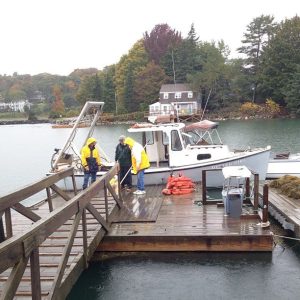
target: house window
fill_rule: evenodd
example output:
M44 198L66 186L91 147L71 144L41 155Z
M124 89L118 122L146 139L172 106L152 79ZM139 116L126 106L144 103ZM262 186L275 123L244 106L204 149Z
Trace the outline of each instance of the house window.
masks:
M169 97L168 98L168 93L164 93L163 97L165 98L163 99L168 99Z
M181 98L181 92L176 92L175 95L175 99L177 99Z
M193 98L193 92L188 92L188 97L189 99Z

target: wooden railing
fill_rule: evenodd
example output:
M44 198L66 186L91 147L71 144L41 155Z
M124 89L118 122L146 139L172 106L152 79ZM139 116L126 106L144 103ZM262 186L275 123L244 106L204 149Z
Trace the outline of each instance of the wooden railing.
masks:
M268 186L266 183L263 188L263 193L261 196L259 193L259 174L251 170L250 171L254 178L253 191L253 196L250 195L250 178L246 178L245 194L246 200L250 201L252 203L253 207L255 213L259 214L260 217L264 223L268 222ZM213 204L217 202L219 202L219 200L211 201L207 201L207 172L211 172L216 171L220 172L223 170L220 168L216 169L212 169L202 170L202 201L203 205L210 204L208 203ZM260 196L262 199L262 207L259 206L259 200Z
M11 194L0 198L0 212L9 218L6 223L7 239L0 244L0 273L12 267L12 270L1 291L1 299L13 299L23 275L25 269L30 258L32 299L41 299L40 267L39 258L39 247L48 237L69 220L74 217L72 225L54 281L48 295L48 299L55 299L59 298L59 290L67 263L68 259L80 221L82 225L83 263L87 267L87 262L92 253L88 253L86 211L88 210L91 214L101 225L104 231L107 232L110 226L107 191L109 191L116 203L116 207L121 208L122 204L121 200L110 184L110 180L118 173L119 166L117 163L108 173L92 184L85 190L79 193L72 198L54 184L67 176L73 176L73 169L68 169L59 173L49 176L38 182ZM43 219L39 216L23 206L18 202L46 188L55 190L66 202L60 207L54 210L50 200L51 196L48 193L49 208L50 212L47 217ZM35 222L27 232L13 236L11 223L10 212L11 209L15 209ZM104 191L105 209L105 218L101 216L97 209L91 203L92 198L99 194L100 191ZM74 179L74 190L76 190Z

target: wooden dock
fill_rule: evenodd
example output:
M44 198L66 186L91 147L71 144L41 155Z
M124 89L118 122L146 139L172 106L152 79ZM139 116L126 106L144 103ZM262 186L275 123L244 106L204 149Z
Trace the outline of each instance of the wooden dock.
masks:
M261 226L262 220L259 214L253 211L251 203L243 207L243 215L239 218L232 218L224 215L224 206L218 201L208 201L203 205L201 187L198 186L196 192L192 194L177 196L165 196L161 194L163 186L151 186L146 189L146 196L136 196L126 192L123 196L123 206L112 223L110 231L99 245L96 251L272 251L273 245L273 238L270 229Z
M259 213L256 189L254 203L250 201L245 202L242 216L237 218L225 216L223 204L219 200L207 201L201 185L197 185L196 192L186 195L176 195L165 196L161 194L162 186L148 186L146 195L136 195L126 192L119 193L111 186L110 181L118 172L118 164L84 191L78 193L72 168L54 174L24 188L0 198L0 214L3 226L0 235L5 240L0 243L0 299L64 299L84 269L88 267L89 261L96 251L241 251L272 251L273 239L270 229L261 225L266 224L267 197L264 197L264 209L262 214ZM44 190L46 191L47 199L37 205L29 208L22 205L21 201ZM59 188L58 182L68 177L72 179L74 189L72 193L68 193Z
M296 237L300 238L300 200L293 199L282 194L275 189L270 187L269 192L269 207L270 205L269 211L272 216L280 222L283 228L292 230Z

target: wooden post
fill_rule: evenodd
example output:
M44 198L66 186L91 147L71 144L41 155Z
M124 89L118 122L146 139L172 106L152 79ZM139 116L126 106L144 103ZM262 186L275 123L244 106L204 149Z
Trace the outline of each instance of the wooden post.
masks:
M40 273L39 255L39 251L38 248L35 248L32 252L30 256L30 262L31 278L32 298L34 300L40 300L41 298L41 292Z
M206 199L207 201L206 188L206 170L202 170L202 201L203 205L207 204Z
M248 176L246 179L246 184L245 191L246 195L245 195L247 200L249 200L250 196L250 179Z
M254 176L254 210L257 211L258 211L258 207L259 195L259 174L255 173Z
M74 195L77 195L77 191L76 182L75 178L74 173L71 175L74 192Z
M46 188L47 198L49 209L49 211L52 212L53 210L53 205L51 196L51 192L49 187Z
M266 184L264 184L263 189L263 218L262 222L264 223L268 222L268 185Z
M7 238L9 238L13 236L12 223L11 215L11 211L10 208L7 208L5 211L5 218L6 228Z
M3 222L2 217L0 217L0 243L4 241L5 240L5 236Z
M105 208L105 219L107 223L108 221L108 201L107 190L106 183L104 180L104 192Z
M87 231L86 214L86 209L84 208L82 212L82 221L83 239L83 248L84 262L84 266L86 270L88 267L88 255L87 238Z

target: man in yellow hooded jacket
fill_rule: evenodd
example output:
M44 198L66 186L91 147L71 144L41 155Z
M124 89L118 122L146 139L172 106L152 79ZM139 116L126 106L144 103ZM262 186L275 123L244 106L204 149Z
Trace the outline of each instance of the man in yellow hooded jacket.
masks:
M127 137L124 142L126 144L130 147L131 151L132 165L132 169L134 174L137 174L137 191L134 192L134 194L145 194L144 181L144 170L150 167L150 165L148 157L144 149L141 144L137 143L136 141L129 137Z
M87 141L85 146L81 149L81 162L84 169L84 176L83 189L86 189L88 185L89 179L91 176L91 183L95 182L97 172L101 163L99 152L95 145L96 145L97 142L95 138L91 137L87 140Z

